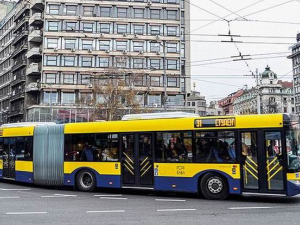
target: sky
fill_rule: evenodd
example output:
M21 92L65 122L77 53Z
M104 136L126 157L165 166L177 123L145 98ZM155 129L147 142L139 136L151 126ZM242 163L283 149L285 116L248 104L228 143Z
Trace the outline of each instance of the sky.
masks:
M291 52L290 48L296 41L296 35L300 30L300 0L249 0L245 1L237 0L189 0L191 4L191 11L190 15L191 25L191 31L188 37L191 41L191 61L189 65L191 66L192 88L194 91L193 83L196 82L196 90L206 97L207 103L214 100L218 100L246 86L249 88L255 86L256 80L251 74L256 72L256 68L261 74L267 65L277 74L279 79L288 81L292 81L292 61L286 58ZM230 41L231 37L221 36L217 35L228 35L230 29L231 35L239 35L242 37L232 37L236 43L226 43L220 41ZM231 57L240 55L240 52L246 58L252 58L252 60L242 61L231 61L234 59L241 59ZM260 42L260 44L256 43L238 43L239 41L246 42ZM253 5L243 10L239 10L251 5ZM223 58L218 60L211 59ZM226 15L226 21L223 19Z

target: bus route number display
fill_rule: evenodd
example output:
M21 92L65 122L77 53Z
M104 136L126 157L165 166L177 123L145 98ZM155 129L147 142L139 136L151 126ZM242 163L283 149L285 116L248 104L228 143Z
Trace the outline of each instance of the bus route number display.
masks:
M194 127L196 128L213 127L235 127L235 118L222 118L218 119L196 119L194 122Z

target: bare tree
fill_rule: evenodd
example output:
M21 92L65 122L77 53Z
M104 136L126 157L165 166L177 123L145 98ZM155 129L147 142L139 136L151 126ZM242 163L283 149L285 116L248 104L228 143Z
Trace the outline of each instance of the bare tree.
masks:
M93 79L94 81L94 102L93 106L95 110L94 115L94 119L101 119L110 121L120 119L123 115L127 114L131 114L147 112L141 105L138 98L140 93L134 85L135 82L142 78L143 73L141 72L138 74L134 74L118 65L114 66L106 71L104 75ZM120 60L126 60L126 57ZM122 61L119 63L123 63Z

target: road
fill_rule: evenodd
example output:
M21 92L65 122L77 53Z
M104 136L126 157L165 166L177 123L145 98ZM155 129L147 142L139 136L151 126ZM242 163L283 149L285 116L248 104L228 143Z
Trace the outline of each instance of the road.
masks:
M221 201L213 201L197 198L197 196L188 194L167 194L148 191L124 190L107 190L99 189L91 193L85 193L63 188L48 188L26 185L4 181L0 181L0 225L29 224L124 224L170 224L174 225L178 224L182 225L193 224L220 224L224 225L247 224L300 224L300 196L291 198L279 197L270 197L237 196Z

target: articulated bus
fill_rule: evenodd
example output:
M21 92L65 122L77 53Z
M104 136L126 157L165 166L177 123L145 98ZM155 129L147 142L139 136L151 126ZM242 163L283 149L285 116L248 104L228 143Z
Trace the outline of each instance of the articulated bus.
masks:
M203 117L141 119L122 121L74 123L62 125L54 124L21 124L5 125L0 128L0 178L41 185L58 186L72 186L82 191L92 191L95 187L110 188L129 188L198 193L209 199L224 199L230 194L256 193L261 194L275 194L289 196L300 194L300 142L299 121L289 114L271 114L269 115L258 115Z

